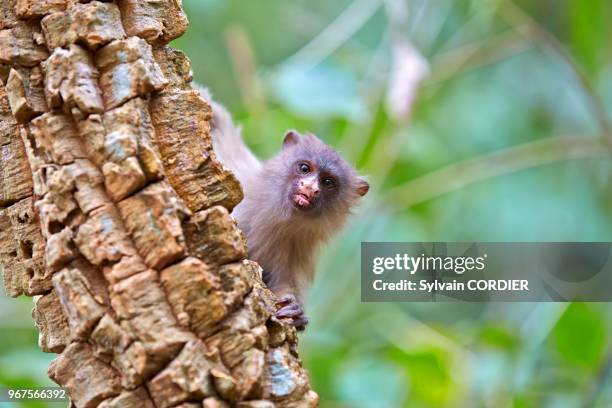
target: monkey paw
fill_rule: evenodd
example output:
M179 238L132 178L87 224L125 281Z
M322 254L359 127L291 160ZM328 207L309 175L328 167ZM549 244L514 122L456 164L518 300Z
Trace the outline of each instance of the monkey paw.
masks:
M276 318L290 320L290 323L299 331L303 331L306 327L309 321L304 312L302 307L295 296L291 294L281 296L277 301L276 304L279 308L276 313Z

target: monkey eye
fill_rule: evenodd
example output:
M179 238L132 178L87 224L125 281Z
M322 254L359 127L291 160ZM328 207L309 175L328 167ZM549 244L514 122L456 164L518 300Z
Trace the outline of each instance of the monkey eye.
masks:
M333 187L335 184L335 180L332 178L328 177L323 179L322 184L326 187Z
M301 172L305 174L310 172L311 170L310 166L306 163L300 163L298 167L300 171Z

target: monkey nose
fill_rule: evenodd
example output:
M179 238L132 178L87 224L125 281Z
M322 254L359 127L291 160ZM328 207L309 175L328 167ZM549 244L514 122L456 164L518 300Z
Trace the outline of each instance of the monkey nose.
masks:
M300 182L300 189L303 193L312 198L318 195L320 191L317 181L313 182L311 181L309 182L302 180Z
M310 185L306 184L308 185L304 185L302 189L305 194L310 197L314 197L318 195L320 191L318 187L316 186Z

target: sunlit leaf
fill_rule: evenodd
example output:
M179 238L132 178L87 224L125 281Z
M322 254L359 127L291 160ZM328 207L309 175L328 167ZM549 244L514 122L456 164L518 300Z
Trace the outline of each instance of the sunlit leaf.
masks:
M574 303L567 308L554 330L554 338L557 349L561 357L566 361L572 364L585 367L596 368L603 357L605 352L607 338L606 333L605 319L601 310L595 305L584 303Z
M511 330L509 327L498 324L494 325L484 325L481 329L479 335L483 344L495 348L511 351L516 349L519 345L519 339L516 332Z
M406 371L411 386L409 399L416 399L426 404L426 406L443 406L449 402L456 392L454 380L450 371L451 357L444 350L433 348L420 349L408 352L395 349L390 352L393 359L403 366Z

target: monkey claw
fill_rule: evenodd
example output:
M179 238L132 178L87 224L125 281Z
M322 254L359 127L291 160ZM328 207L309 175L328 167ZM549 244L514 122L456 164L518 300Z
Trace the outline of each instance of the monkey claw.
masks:
M303 308L295 296L291 294L287 294L280 297L276 303L279 308L276 313L276 317L280 319L288 319L292 325L296 327L297 330L304 331L309 321L304 312Z

